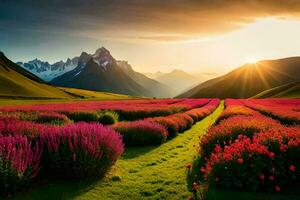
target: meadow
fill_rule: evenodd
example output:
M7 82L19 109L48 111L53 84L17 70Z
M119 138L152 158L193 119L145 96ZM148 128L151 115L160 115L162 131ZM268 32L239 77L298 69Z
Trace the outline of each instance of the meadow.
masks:
M179 199L253 199L255 194L255 199L296 199L299 194L294 188L299 185L300 167L300 99L227 99L223 101L216 99L134 99L132 100L57 102L48 102L44 104L16 105L0 106L0 173L0 197L11 199Z

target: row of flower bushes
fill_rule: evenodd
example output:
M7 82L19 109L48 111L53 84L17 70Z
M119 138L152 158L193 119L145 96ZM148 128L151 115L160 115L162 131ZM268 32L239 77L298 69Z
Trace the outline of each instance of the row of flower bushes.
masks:
M209 129L208 133L201 138L199 156L194 163L189 175L191 188L196 195L200 183L206 182L210 187L237 188L245 190L273 191L280 192L280 190L288 188L289 184L299 183L300 173L300 127L286 127L279 122L254 111L246 109L248 112L240 112L240 108L244 109L239 100L227 102L225 112L226 117L217 124ZM188 165L189 170L192 166ZM230 113L229 117L226 116Z
M124 149L120 134L109 128L97 123L86 123L82 122L63 126L49 126L11 119L0 119L0 195L8 195L14 192L36 176L41 168L47 171L47 175L64 177L65 178L76 178L94 176L102 177L105 173L123 153Z
M280 100L275 101L271 99L272 100L257 100L251 99L249 100L243 100L243 103L247 106L262 113L275 119L276 119L280 120L283 124L290 125L299 125L300 123L300 100L290 100L293 101L289 106L288 101L289 100L282 100L283 102L282 103L283 105L280 104Z
M192 127L193 124L202 119L214 111L220 102L218 99L213 99L206 105L200 108L192 109L183 113L172 114L172 115L161 117L147 118L143 120L136 121L130 122L119 122L112 126L118 132L123 136L123 140L126 146L135 146L156 145L160 144L171 138L176 136L176 134L184 131Z
M97 112L89 111L84 111L64 112L60 113L52 111L48 112L43 111L39 112L38 111L32 112L34 111L30 112L12 112L4 113L0 116L4 117L13 118L23 121L30 121L43 124L62 125L68 124L72 122L96 122L100 123L104 125L110 125L115 123L119 120L119 116L116 112L110 111L101 111Z
M56 104L34 105L16 106L7 106L0 108L1 111L6 112L15 112L19 111L23 112L26 111L35 112L39 111L56 112L67 114L71 118L73 117L75 121L78 116L74 116L79 113L83 118L83 114L87 120L96 120L96 116L98 112L109 111L116 112L119 116L120 120L124 120L131 121L138 120L149 117L165 116L195 108L200 107L208 103L211 99L166 99L164 100L141 100L119 101L95 102L92 101L88 102L64 103Z

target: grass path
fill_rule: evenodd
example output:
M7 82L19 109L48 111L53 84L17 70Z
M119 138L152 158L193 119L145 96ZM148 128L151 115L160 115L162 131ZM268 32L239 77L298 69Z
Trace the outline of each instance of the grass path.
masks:
M102 180L88 186L83 182L67 182L57 183L27 192L24 197L16 199L70 199L87 200L91 199L108 200L115 200L165 199L187 199L190 194L187 188L186 180L187 174L185 166L187 163L191 163L198 152L199 139L215 121L223 109L223 102L212 114L196 124L190 129L179 135L177 137L158 147L136 148L128 149L122 159L119 160L111 171L110 175Z

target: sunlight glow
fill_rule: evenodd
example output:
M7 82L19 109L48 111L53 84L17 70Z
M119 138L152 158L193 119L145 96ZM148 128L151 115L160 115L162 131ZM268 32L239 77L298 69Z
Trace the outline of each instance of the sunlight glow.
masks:
M259 60L255 57L250 57L247 59L247 63L252 64L256 64Z

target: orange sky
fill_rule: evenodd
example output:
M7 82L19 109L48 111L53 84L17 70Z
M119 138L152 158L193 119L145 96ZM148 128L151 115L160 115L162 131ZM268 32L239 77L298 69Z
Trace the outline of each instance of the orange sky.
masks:
M110 1L104 0L90 1L87 5L79 0L51 1L47 2L34 0L29 4L25 2L16 3L11 1L4 1L0 8L1 17L0 22L0 50L6 53L8 57L15 61L26 61L36 58L53 62L80 55L82 51L93 53L97 48L104 46L111 51L112 55L117 59L128 60L136 70L143 72L168 71L176 68L191 72L221 74L227 72L243 63L252 61L256 59L271 59L292 56L300 56L300 5L299 0L172 0L165 1L157 0L118 0Z

